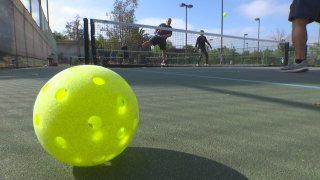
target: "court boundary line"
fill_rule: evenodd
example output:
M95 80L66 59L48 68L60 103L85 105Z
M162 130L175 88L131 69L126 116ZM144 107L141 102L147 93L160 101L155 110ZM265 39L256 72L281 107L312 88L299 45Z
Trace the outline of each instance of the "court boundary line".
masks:
M147 72L159 74L175 75L180 76L189 77L204 78L211 79L224 80L231 81L244 82L258 84L264 84L282 86L293 87L297 88L312 89L320 89L320 86L302 85L300 84L284 83L275 82L267 81L252 80L244 79L232 78L213 76L195 75L186 74L182 73L164 72L147 71L137 70L133 70L131 71L143 72Z

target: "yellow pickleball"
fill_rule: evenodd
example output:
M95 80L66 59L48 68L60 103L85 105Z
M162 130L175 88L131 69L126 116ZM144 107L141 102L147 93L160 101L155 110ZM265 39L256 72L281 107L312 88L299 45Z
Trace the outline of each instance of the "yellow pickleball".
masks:
M38 95L34 105L33 114L33 124L36 135L40 143L47 152L59 160L77 166L92 166L104 163L114 158L118 155L127 147L135 133L139 120L139 113L138 102L135 94L128 83L119 75L113 71L103 67L91 65L82 65L69 68L59 73L53 77L43 86Z
M226 17L227 15L227 13L225 12L223 12L223 16Z

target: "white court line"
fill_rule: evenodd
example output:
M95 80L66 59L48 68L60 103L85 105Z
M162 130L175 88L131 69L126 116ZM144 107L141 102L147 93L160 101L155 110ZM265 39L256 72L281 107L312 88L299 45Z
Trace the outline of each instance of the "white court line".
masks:
M243 82L259 84L265 84L281 86L294 87L298 88L315 89L320 89L320 86L313 86L297 84L283 83L271 82L267 81L251 80L241 79L235 78L217 77L212 76L194 75L180 73L164 72L147 71L137 70L131 70L134 71L141 72L145 72L161 74L176 75L176 76L193 77L201 78L214 79L231 81Z

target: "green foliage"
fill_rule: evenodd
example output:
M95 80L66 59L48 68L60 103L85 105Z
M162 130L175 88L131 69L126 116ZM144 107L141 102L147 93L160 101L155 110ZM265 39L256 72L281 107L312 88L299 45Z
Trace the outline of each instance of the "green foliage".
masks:
M135 21L135 9L137 8L138 4L138 0L115 0L114 5L114 10L112 11L111 12L112 19L115 21L121 22L132 23Z
M105 39L105 37L101 35L99 35L96 39L96 48L99 49L111 49L112 46L113 48L114 41L113 41L110 39L106 40L108 39Z
M191 52L195 52L196 48L195 50L195 46L194 48L193 46L188 44L189 45L183 46L183 49L186 49L186 52L191 53Z
M141 44L148 39L143 28L134 27L122 26L120 25L116 27L118 28L111 29L107 29L106 34L108 38L108 43L113 44L113 45L115 49L120 49L122 45L126 45L128 46L130 50L138 50L141 48ZM112 16L113 21L130 23L134 23L135 19L135 9L136 9L138 5L137 0L115 0L114 5L114 9L111 13L111 18Z
M311 65L316 66L318 64L318 60L320 60L320 55L319 50L320 48L318 44L316 43L313 44L308 46L308 55L307 60L308 58L308 64Z
M76 40L79 41L83 39L84 37L84 31L82 26L80 22L80 16L78 15L76 15L75 20L70 22L67 22L65 26L66 30L66 33L68 37L68 39L72 40Z
M54 30L53 35L55 40L58 41L64 40L68 40L68 37L62 33L55 31Z

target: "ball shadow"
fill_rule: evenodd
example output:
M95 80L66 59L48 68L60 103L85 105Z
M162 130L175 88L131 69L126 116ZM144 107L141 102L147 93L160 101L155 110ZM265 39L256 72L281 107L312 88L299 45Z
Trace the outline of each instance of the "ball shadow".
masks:
M76 180L97 179L170 179L211 179L220 179L229 180L227 179L247 180L248 178L235 170L220 163L201 157L186 153L168 150L137 147L129 147L118 157L111 161L112 165L102 165L91 167L73 167L73 174Z

